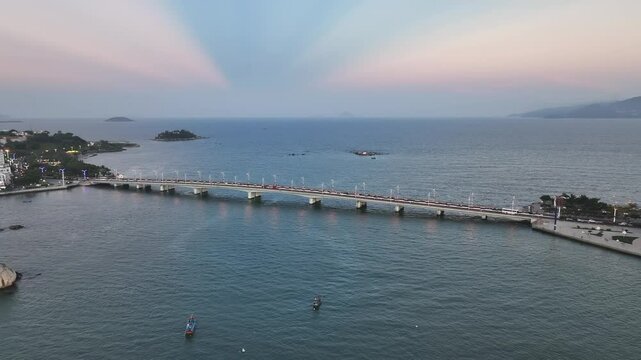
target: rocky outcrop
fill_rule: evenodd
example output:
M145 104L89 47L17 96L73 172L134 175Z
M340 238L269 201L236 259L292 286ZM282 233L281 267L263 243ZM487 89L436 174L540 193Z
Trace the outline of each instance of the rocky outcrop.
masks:
M13 286L16 281L20 278L20 274L14 271L14 270L2 263L0 263L0 289L1 289Z

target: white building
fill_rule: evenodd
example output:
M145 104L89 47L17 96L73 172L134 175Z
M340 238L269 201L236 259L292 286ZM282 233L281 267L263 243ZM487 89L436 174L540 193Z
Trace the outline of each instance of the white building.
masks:
M7 188L11 183L11 169L9 164L5 162L5 155L4 151L0 151L0 190L3 190Z

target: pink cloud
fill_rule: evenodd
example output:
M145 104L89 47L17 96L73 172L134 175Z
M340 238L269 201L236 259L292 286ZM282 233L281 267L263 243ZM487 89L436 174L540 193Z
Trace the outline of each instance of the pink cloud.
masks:
M77 0L41 1L33 0L5 3L0 14L0 80L4 84L27 85L31 83L42 85L62 85L117 86L121 84L156 84L179 85L204 84L224 86L226 81L214 62L204 53L198 43L158 2L141 0L134 1L116 0L87 1Z
M490 87L503 88L544 85L591 88L610 88L617 82L626 83L632 77L641 81L638 65L641 61L641 23L636 19L641 10L641 4L633 1L624 1L615 5L597 1L582 1L524 10L520 4L499 14L474 19L439 30L437 34L427 33L401 38L333 71L323 82L332 87L421 87L455 89L474 87Z

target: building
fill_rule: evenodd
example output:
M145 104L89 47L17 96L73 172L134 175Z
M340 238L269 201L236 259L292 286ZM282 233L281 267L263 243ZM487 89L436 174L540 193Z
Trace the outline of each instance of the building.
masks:
M0 151L0 190L5 190L11 183L11 175L12 177L11 169L10 165L5 161L5 153L4 151Z

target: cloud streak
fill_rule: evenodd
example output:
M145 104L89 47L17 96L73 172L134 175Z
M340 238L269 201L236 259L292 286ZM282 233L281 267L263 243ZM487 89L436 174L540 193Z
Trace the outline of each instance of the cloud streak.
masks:
M121 0L104 0L90 1L74 0L42 1L34 0L0 1L0 81L4 85L72 86L76 85L93 87L108 86L145 86L170 85L177 86L202 85L225 86L226 80L216 65L201 49L198 43L163 6L161 2L142 0L131 1Z

